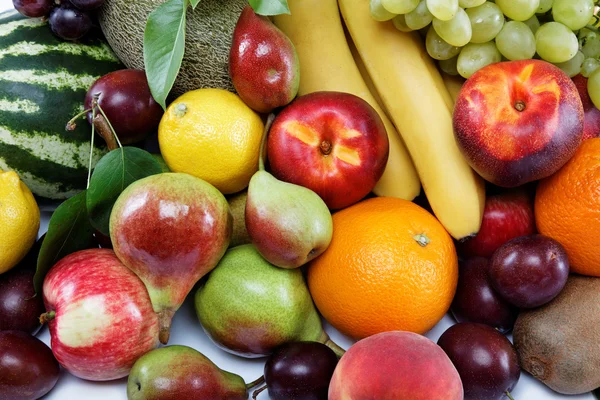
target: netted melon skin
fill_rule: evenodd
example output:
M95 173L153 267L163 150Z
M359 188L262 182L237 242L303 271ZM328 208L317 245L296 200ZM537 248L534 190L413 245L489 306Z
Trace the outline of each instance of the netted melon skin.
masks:
M235 92L228 71L228 61L233 32L242 9L248 4L246 0L202 0L195 10L188 8L185 53L180 72L170 94L171 99L191 90L202 88L221 88ZM143 46L143 36L147 17L152 11L167 0L106 0L98 15L102 30L108 42L121 61L129 68L144 69Z

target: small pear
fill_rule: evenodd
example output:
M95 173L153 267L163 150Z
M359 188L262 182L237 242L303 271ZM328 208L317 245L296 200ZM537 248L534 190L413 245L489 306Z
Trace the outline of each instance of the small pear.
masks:
M129 400L175 400L198 399L245 400L248 398L247 388L243 379L239 376L221 369L201 353L190 347L178 345L164 347L151 351L137 360L130 373L127 384L127 396Z
M254 174L249 184L245 213L246 228L252 242L263 257L272 264L282 268L297 268L315 258L324 252L330 244L333 232L332 216L326 204L316 193L309 189L301 186L281 181L265 171L263 158L265 141L272 121L271 116L266 126L259 163L259 171Z
M331 345L322 327L320 318L315 308L301 271L279 268L267 262L258 252L253 245L249 244L229 249L217 266L210 274L204 286L196 292L195 303L197 315L205 331L215 344L225 350L238 355L251 358L269 355L277 347L285 343L296 341L318 341Z

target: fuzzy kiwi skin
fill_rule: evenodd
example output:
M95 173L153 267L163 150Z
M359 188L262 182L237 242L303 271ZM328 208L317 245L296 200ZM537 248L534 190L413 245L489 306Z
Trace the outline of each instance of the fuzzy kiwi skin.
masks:
M234 92L233 85L229 76L228 65L229 55L234 28L243 8L248 4L247 0L201 0L195 10L189 9L187 13L186 46L181 69L169 97L175 98L188 91L201 88L222 88ZM144 69L143 46L143 38L146 21L149 14L167 0L106 0L98 14L99 23L108 42L119 58L128 68Z
M553 301L539 308L521 312L515 324L513 332L514 344L519 356L521 367L555 391L564 394L582 394L600 387L600 278L570 275L565 288Z

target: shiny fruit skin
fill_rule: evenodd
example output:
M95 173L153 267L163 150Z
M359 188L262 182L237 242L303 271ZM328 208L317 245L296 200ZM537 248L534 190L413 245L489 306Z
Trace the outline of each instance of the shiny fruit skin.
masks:
M576 86L582 102L584 113L584 127L583 140L599 137L600 135L600 110L594 106L588 92L587 85L588 79L580 74L572 78L572 80Z
M488 181L501 187L514 187L550 176L558 170L574 155L582 140L584 121L583 107L576 86L567 75L554 65L540 60L520 60L493 64L479 70L464 85L457 100L453 117L455 136L459 147L472 168Z
M122 144L131 144L144 139L147 135L156 130L163 114L162 108L153 98L148 85L145 72L141 70L126 69L112 72L101 77L92 84L85 97L85 109L91 108L94 94L99 94L99 104L109 120ZM88 112L88 120L91 124L92 113Z
M325 202L330 209L342 209L361 200L372 190L384 172L389 153L389 143L385 127L377 112L365 101L359 97L351 94L338 92L315 92L298 98L282 111L275 120L270 130L268 141L268 158L273 175L280 180L309 188L318 194Z
M49 16L49 24L54 34L64 40L71 41L75 41L85 36L92 27L92 21L90 17L87 13L76 8L67 2L63 2L60 6L52 9Z
M233 84L238 94L246 104L257 112L268 113L274 109L288 104L297 96L300 79L299 59L294 46L290 39L277 28L267 17L256 14L250 6L246 6L242 12L234 31L229 60L229 69Z
M469 322L485 324L493 327L502 333L506 333L512 329L518 315L518 309L503 299L492 287L488 279L489 262L486 258L476 257L459 262L459 276L457 290L451 308L452 313L457 322Z
M5 273L0 275L0 331L9 330L16 330L34 334L42 327L39 321L39 316L45 312L42 296L35 296L35 292L33 284L33 278L35 274L37 262L37 258L41 244L45 236L44 234L36 243L24 259L13 269Z
M338 361L336 354L324 344L316 342L293 342L282 346L276 349L266 362L264 370L264 375L269 395L272 400L327 400L327 396L330 382Z
M533 205L533 199L523 190L516 190L486 197L486 201L481 228L476 236L459 242L458 247L460 253L466 257L491 257L496 249L511 239L535 233L535 223Z
M547 303L559 294L566 283L569 272L569 261L564 247L556 241L543 235L534 235L516 238L503 245L495 252L490 261L489 274L490 281L495 290L506 300L520 308L534 308Z
M19 331L0 331L0 399L13 400L35 400L45 395L54 387L59 377L60 368L50 349L42 341L27 333Z
M13 5L16 10L23 15L30 18L38 18L47 16L50 12L54 4L53 0L13 0Z
M494 329L486 325L470 323L459 323L446 330L438 340L438 344L446 353L458 371L463 384L465 400L506 400L506 391L510 392L516 385L520 376L520 369L517 352L507 338Z

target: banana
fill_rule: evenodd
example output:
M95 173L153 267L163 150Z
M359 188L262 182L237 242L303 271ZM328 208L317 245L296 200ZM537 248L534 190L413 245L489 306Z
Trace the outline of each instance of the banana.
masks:
M454 103L455 103L461 89L465 81L466 80L459 75L453 76L443 72L441 74L445 85Z
M348 30L393 122L400 132L415 164L428 199L437 218L454 238L461 239L477 233L481 224L485 199L484 182L469 166L456 145L452 123L453 102L438 70L424 49L422 41L416 33L404 33L397 30L391 22L378 22L372 19L369 12L369 0L339 0L340 9Z
M335 91L351 93L367 101L379 114L387 130L389 141L389 158L383 175L373 190L376 195L396 197L412 201L420 192L420 184L417 173L406 148L395 128L369 90L355 64L345 36L336 0L287 0L292 15L280 15L274 17L274 23L294 42L300 61L300 80L299 95L320 91Z

